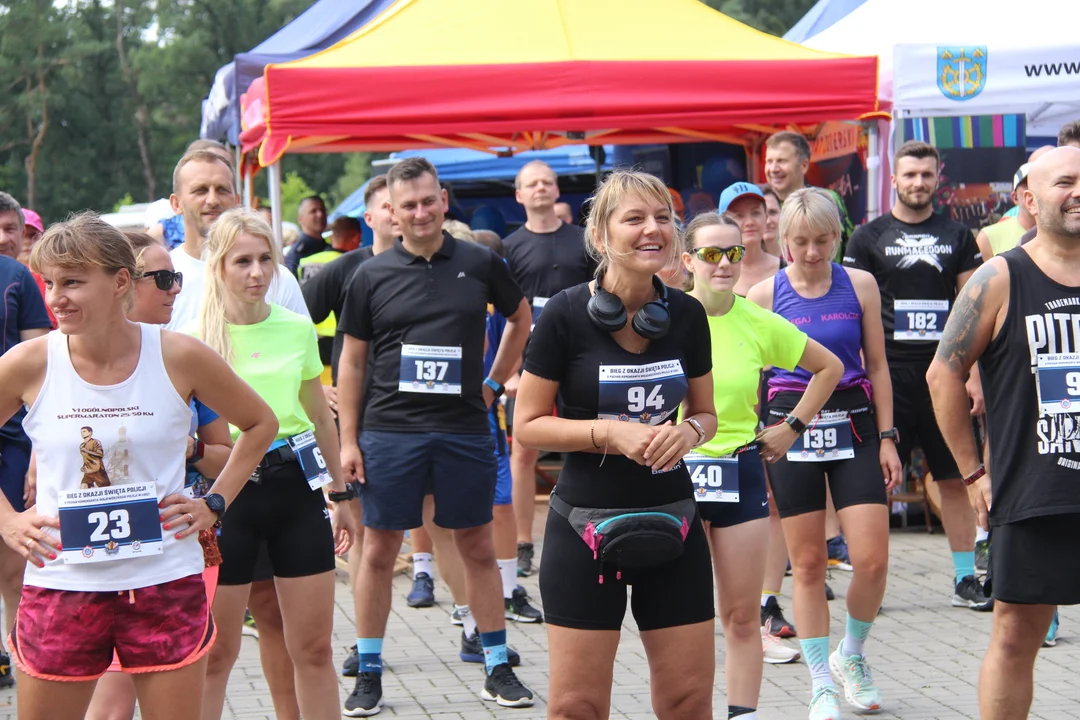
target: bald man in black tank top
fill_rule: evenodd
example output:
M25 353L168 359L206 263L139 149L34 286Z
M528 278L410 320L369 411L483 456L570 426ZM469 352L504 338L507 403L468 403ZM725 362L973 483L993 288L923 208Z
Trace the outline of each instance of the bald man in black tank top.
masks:
M1032 701L1034 661L1058 604L1080 604L1080 553L1075 552L1075 527L1080 520L1080 171L1080 148L1059 147L1033 163L1023 201L1037 221L1038 236L1028 244L999 255L978 269L958 298L927 376L939 426L958 464L983 527L994 527L994 551L991 555L992 594L996 604L991 640L982 668L979 687L980 715L984 720L1026 718ZM971 429L964 379L978 360L985 385L995 390L986 397L993 482L979 462Z

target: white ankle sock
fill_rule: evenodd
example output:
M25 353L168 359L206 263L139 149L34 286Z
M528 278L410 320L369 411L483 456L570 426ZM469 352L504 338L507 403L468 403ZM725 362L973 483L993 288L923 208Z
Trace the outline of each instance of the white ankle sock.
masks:
M434 574L433 555L430 553L415 553L412 555L413 563L413 579L420 573L425 573L434 579Z
M467 638L470 637L477 631L477 624L474 617L472 616L468 605L455 605L455 608L458 612L463 622L463 630Z
M517 586L517 577L516 573L517 567L517 559L515 558L497 561L501 576L504 599L510 599L514 590Z

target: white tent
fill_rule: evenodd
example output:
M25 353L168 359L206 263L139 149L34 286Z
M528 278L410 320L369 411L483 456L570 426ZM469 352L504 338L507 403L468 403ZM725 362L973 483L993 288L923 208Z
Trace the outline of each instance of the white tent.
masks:
M995 0L974 3L957 0L909 0L899 5L892 0L870 0L804 44L817 49L858 55L879 54L879 99L892 103L895 118L1025 113L1028 123L1027 134L1055 136L1063 123L1080 118L1080 44L1075 27L1069 20L1073 4L1067 0L1027 0L1020 4Z

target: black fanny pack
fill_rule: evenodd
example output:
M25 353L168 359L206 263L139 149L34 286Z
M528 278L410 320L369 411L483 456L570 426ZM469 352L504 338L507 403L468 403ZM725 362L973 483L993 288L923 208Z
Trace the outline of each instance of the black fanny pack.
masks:
M549 502L552 509L567 520L575 531L593 552L593 556L601 565L598 583L603 583L603 563L615 564L617 571L617 579L621 579L621 570L640 570L652 568L674 560L682 555L691 524L696 516L697 509L695 500L691 498L656 507L623 509L604 509L573 507L561 499L553 489Z

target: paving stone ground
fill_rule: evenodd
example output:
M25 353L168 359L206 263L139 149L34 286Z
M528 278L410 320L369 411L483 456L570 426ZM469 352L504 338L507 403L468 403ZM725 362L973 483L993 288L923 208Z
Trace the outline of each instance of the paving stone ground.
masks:
M876 679L885 696L885 710L877 718L911 720L947 720L978 717L976 687L978 669L989 638L991 615L949 606L951 563L945 536L912 529L892 531L889 585L882 610L866 648ZM459 662L457 654L461 630L449 624L452 607L446 585L436 583L437 607L411 610L404 602L410 583L403 574L394 579L394 600L385 651L384 710L380 716L405 720L469 720L492 717L510 720L533 720L546 717L548 682L545 626L509 624L509 640L524 658L518 673L537 695L536 707L526 710L503 709L478 699L484 675L481 666ZM1080 608L1064 608L1061 613L1062 631L1058 646L1040 652L1031 718L1080 718L1080 688L1074 668L1080 666ZM632 619L628 617L617 659L610 717L640 720L652 717L647 667L643 647ZM240 658L229 682L225 719L252 720L275 717L259 662L257 640L245 637ZM761 720L795 720L805 717L810 682L805 663L765 667L759 711ZM351 599L343 574L338 585L334 632L335 661L339 666L354 638ZM848 573L833 571L831 584L838 598L831 605L833 645L842 636ZM714 700L714 717L725 718L722 638L718 628L718 653ZM16 718L14 690L0 691L0 718ZM522 581L536 604L540 604L536 575ZM352 689L352 679L340 678L341 701ZM781 604L790 609L790 579L786 579ZM844 718L856 718L856 714L845 706Z

